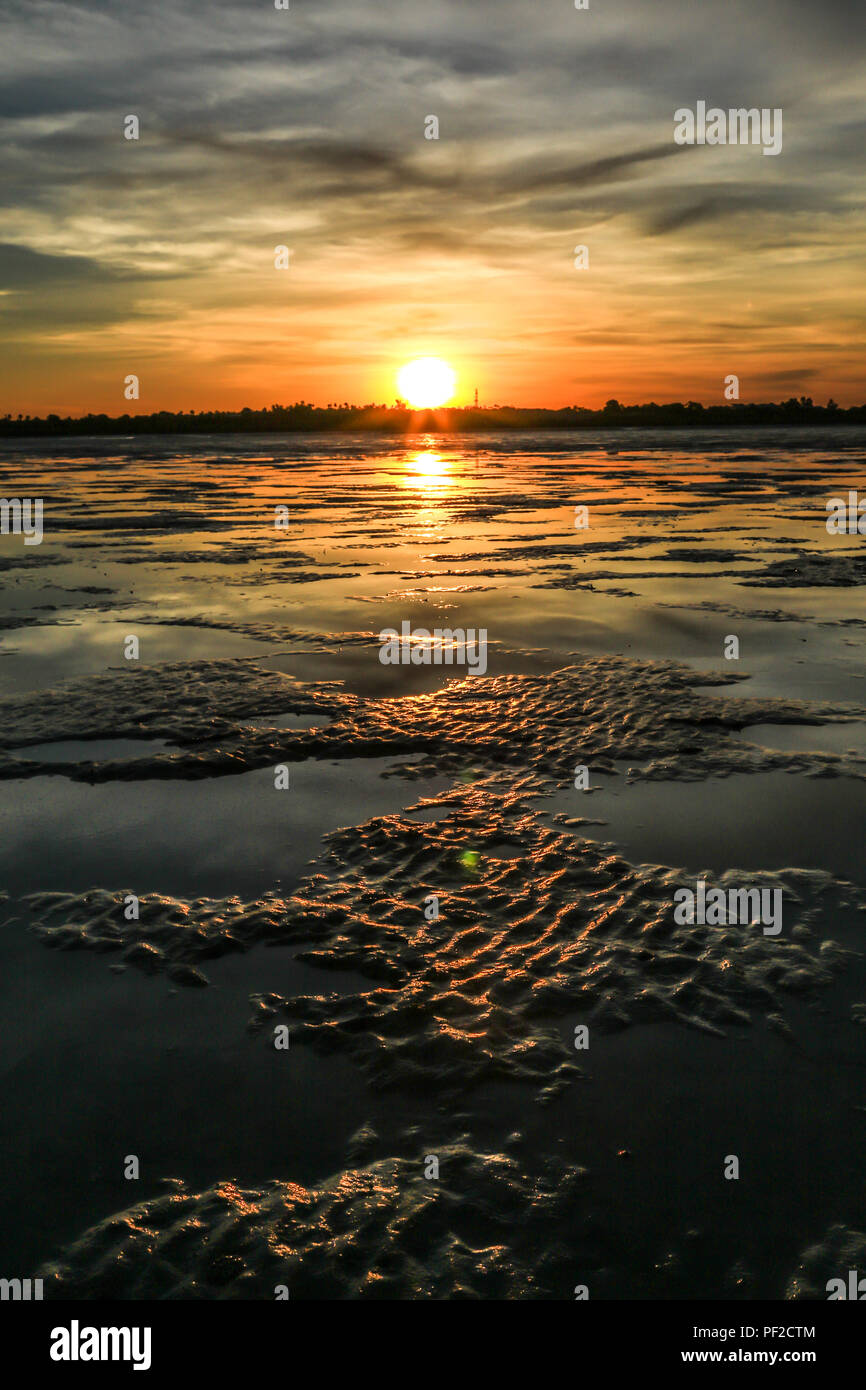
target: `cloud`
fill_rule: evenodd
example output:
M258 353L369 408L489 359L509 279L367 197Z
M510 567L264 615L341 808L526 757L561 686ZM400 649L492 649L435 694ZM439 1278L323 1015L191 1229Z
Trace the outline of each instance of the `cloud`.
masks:
M0 59L0 281L3 323L32 343L61 330L86 367L98 323L114 325L142 352L191 354L202 335L228 358L231 335L247 335L238 351L253 361L260 326L265 379L283 304L296 306L299 343L330 344L335 363L364 352L363 337L451 330L486 343L526 341L572 352L573 326L621 351L688 339L696 312L706 326L718 321L733 293L760 306L739 329L757 343L761 322L796 331L803 290L792 257L809 261L808 293L828 339L843 321L866 227L856 199L866 121L860 66L866 9L861 0L728 0L722 14L687 0L621 0L583 12L530 0L379 0L372 7L338 0L275 11L268 0L139 0L135 5L109 0L3 0L6 52ZM778 159L673 144L673 112L702 98L719 105L784 105L786 147ZM274 288L272 247L284 241L293 248L292 279ZM575 241L591 242L591 274L581 281L570 265ZM142 120L139 143L122 139L123 117L132 111ZM613 321L638 307L644 316L639 335ZM442 122L439 142L424 140L423 119L432 112ZM341 302L360 320L338 327Z
M53 286L79 284L83 282L91 282L105 277L106 269L88 257L80 256L47 254L28 247L9 243L0 243L0 290L19 291Z

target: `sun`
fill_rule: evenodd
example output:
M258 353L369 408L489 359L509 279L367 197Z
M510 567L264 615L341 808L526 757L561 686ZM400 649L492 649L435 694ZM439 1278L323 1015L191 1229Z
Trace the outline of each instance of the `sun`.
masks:
M444 404L453 396L457 380L455 371L444 361L435 357L423 357L404 365L397 374L398 393L414 409L434 408Z

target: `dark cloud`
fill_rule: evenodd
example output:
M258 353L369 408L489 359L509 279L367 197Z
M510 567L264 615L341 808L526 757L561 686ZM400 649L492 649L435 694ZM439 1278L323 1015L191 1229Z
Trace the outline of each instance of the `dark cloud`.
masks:
M651 236L669 234L704 223L716 223L743 216L750 218L752 227L764 226L762 214L781 213L789 217L796 213L828 213L842 216L846 210L844 200L809 183L794 182L782 184L756 184L750 187L727 185L710 190L680 190L662 206L649 211L646 221L646 229ZM766 224L766 233L770 233L770 225Z
M676 146L672 141L580 163L572 163L538 167L538 161L533 161L532 165L514 166L504 181L504 185L523 192L546 191L562 187L572 188L577 192L589 186L614 182L634 173L640 166L649 162L687 155L689 147Z
M105 276L106 270L92 259L83 256L55 255L35 251L28 247L7 243L0 243L0 290L25 290L39 287L95 281Z

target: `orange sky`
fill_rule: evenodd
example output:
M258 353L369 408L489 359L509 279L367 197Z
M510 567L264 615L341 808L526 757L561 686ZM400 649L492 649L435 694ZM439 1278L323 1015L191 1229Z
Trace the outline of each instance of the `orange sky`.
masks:
M541 24L529 0L472 6L385 5L364 13L340 0L327 13L271 12L242 0L206 8L148 0L120 18L106 2L50 14L24 7L12 25L2 159L5 191L0 238L0 412L41 414L253 407L294 401L394 402L398 367L415 356L440 355L458 370L457 404L484 404L600 406L606 399L722 402L725 376L739 376L743 401L805 395L846 405L866 401L862 367L864 214L857 194L864 100L846 0L815 8L790 0L781 36L776 3L726 5L724 19L677 0L661 0L651 15L635 0L604 14L560 9ZM673 141L673 110L700 98L785 108L785 145L777 159L751 147L680 147ZM140 140L123 140L123 117L138 112ZM124 399L124 378L140 377L139 401ZM274 248L290 247L290 269L274 269ZM439 113L439 140L425 140L425 119ZM575 246L588 246L589 268L574 266Z

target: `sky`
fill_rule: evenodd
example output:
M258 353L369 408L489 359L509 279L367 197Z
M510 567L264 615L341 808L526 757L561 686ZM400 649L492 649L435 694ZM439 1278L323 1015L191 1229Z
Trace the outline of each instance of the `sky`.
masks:
M296 401L394 402L398 367L417 356L441 356L458 371L456 402L546 406L601 406L606 400L723 402L725 377L735 373L743 401L808 397L864 403L864 153L866 149L865 0L590 0L586 11L567 0L293 0L286 11L265 0L0 0L0 413L60 414L253 407ZM700 101L716 107L782 108L784 148L773 158L754 145L677 145L674 112ZM138 141L123 138L130 113L141 122ZM123 398L129 374L139 377L139 400ZM288 247L288 269L275 269L275 247ZM424 138L430 115L439 118L439 140ZM575 267L575 247L587 246L589 265Z

